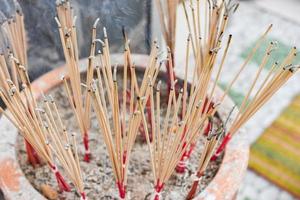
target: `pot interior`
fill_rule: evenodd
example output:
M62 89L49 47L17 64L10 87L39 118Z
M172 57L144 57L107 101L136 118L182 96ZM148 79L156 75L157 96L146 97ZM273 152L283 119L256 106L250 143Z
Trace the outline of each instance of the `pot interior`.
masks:
M91 128L89 133L90 145L92 156L91 162L87 163L83 161L83 154L84 150L82 141L74 114L69 104L63 85L59 85L48 92L47 95L52 95L56 102L63 121L66 126L69 133L74 131L78 133L77 141L81 167L84 175L85 189L88 199L118 199L118 193L114 178L113 173L102 134L98 127L98 123L94 112L92 112L91 121ZM149 199L154 192L153 185L154 184L147 144L143 136L139 133L133 149L128 171L127 195L129 199ZM186 173L182 174L178 174L175 172L164 188L163 199L184 199L185 196L192 181L190 176L195 173L200 155L204 145L205 136L201 136L196 145L195 149L187 163ZM19 135L17 141L17 147L16 149L20 166L26 177L35 188L39 191L42 184L47 184L57 190L57 185L54 176L50 170L45 164L35 169L27 163L27 156L25 150L23 138ZM213 179L221 164L223 156L220 156L217 160L210 163L200 183L200 191L202 191ZM157 80L162 80L161 95L161 108L162 112L161 116L163 120L167 105L167 74L164 72L160 72ZM79 195L74 191L67 193L59 193L59 199L79 199ZM139 83L142 80L144 68L140 67L136 67L136 72ZM119 88L122 87L122 80L123 78L122 67L118 67L118 79ZM179 79L177 89L181 88L183 84L183 80ZM217 114L214 118L215 122L220 122L220 118ZM84 81L86 75L82 72L82 80ZM39 100L39 104L42 105L41 100Z

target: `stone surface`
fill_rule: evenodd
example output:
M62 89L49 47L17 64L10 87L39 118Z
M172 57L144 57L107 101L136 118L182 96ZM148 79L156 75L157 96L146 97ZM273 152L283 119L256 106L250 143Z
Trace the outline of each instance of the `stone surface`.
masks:
M128 33L129 38L133 39L130 44L133 52L138 53L147 53L149 49L150 34L151 20L150 14L151 10L151 1L143 0L105 0L101 1L93 0L87 0L83 1L77 0L72 0L71 3L74 8L77 19L78 41L80 53L80 57L87 57L90 46L90 34L93 23L99 16L100 20L98 27L98 37L103 37L102 27L106 26L108 32L112 52L119 52L123 51L123 44L122 27L123 25ZM56 0L41 0L37 1L27 0L1 0L0 13L0 23L4 19L12 16L16 8L21 8L25 18L25 27L27 31L29 64L31 68L53 68L59 66L64 62L64 58L62 50L56 22L54 18L56 14L55 5ZM1 39L4 35L0 33L0 45L6 47L7 43Z

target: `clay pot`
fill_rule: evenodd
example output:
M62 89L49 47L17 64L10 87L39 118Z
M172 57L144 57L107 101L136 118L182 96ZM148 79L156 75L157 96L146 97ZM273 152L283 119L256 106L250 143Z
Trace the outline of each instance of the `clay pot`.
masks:
M2 116L0 120L0 185L7 199L25 199L44 200L45 198L31 185L22 172L19 165L16 152L16 142L18 134L17 130L13 125L6 117ZM229 200L233 199L240 185L247 168L249 153L249 147L241 134L237 134L229 143L226 148L222 163L217 173L213 179L205 189L194 198L198 200L203 199ZM32 83L34 95L37 99L41 90L45 93L62 83L61 80L61 76L66 74L66 68L63 66L43 75ZM224 120L234 105L233 101L227 96L218 113L222 120ZM145 68L147 63L148 57L144 55L132 55L136 65L141 67L139 68ZM123 59L122 55L115 54L111 56L112 62L110 63L120 63ZM81 71L85 71L87 64L87 60L80 60ZM179 79L183 77L183 68L175 71ZM216 92L217 95L221 95L222 91L218 88Z

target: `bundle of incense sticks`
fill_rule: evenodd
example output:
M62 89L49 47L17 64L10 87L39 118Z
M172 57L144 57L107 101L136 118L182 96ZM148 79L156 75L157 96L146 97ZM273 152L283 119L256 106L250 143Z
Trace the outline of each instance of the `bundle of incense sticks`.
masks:
M22 66L26 67L28 66L27 57L27 41L25 28L24 23L24 17L20 10L18 8L15 13L14 17L9 19L3 23L1 27L5 30L9 43L9 45L13 53L13 54L18 60ZM26 151L28 156L28 160L33 166L39 163L39 159L36 155L36 153L30 144L25 140L26 147ZM11 70L12 81L13 81L17 89L19 90L19 84L17 80L17 73L16 68L13 67ZM2 65L6 65L4 61L2 61Z
M156 92L156 104L152 90L153 84L150 84L151 88L150 93L151 118L152 140L150 138L147 121L144 112L144 105L139 101L139 106L145 129L146 137L149 148L151 163L154 177L155 187L154 200L160 199L161 193L165 184L172 174L177 164L189 145L196 141L199 137L199 131L203 130L206 120L212 118L217 111L231 87L238 78L241 72L252 57L272 26L271 25L258 41L256 45L233 79L231 83L218 100L218 104L207 108L207 112L203 112L206 102L201 100L201 85L197 84L187 105L187 113L180 121L179 116L179 108L182 106L183 88L176 99L173 85L171 89L164 123L161 126L160 117L160 96L159 83ZM260 76L262 70L265 66L275 48L275 43L271 42L267 49L264 57L252 84L235 118L229 127L229 129L220 146L218 148L218 143L226 132L226 124L220 127L214 132L210 129L205 146L200 158L197 171L194 176L193 183L186 199L192 199L196 194L198 185L210 161L220 154L230 139L238 130L243 125L260 109L299 68L299 65L293 65L293 60L296 55L296 48L293 48L279 67L275 64L267 75L263 80L252 100L248 100ZM230 43L231 36L227 42L226 50ZM214 81L213 85L217 84Z
M210 159L214 152L220 139L220 137L223 133L224 130L223 127L221 127L214 133L211 132L213 131L210 131L207 137L204 145L204 149L202 150L198 165L198 170L192 177L194 182L186 198L188 200L189 200L193 199L197 191L197 188L202 176L203 176L206 169L210 161Z
M86 195L84 191L83 176L80 168L79 159L77 151L76 136L73 132L70 137L63 123L58 111L56 104L51 96L48 98L44 96L44 103L45 109L39 109L43 116L39 116L40 124L44 124L44 130L46 134L47 142L48 147L49 147L59 161L64 170L76 188L81 197L82 200L86 200Z
M149 84L150 88L150 103L152 111L151 113L152 127L152 140L150 140L148 125L144 112L145 101L139 101L139 108L142 115L142 119L145 129L146 137L149 148L151 162L155 186L154 191L155 189L154 199L159 200L164 186L173 173L180 159L185 152L187 147L199 136L198 132L204 127L204 123L206 119L210 115L209 111L206 115L200 115L201 105L201 99L200 101L198 92L193 93L187 107L187 112L190 114L186 114L182 120L179 119L180 109L182 102L183 88L176 99L175 94L175 87L176 81L174 81L169 94L167 109L165 116L165 120L161 123L160 116L160 82L158 85L155 92L155 99L154 101L153 86L152 82ZM196 91L200 90L198 84Z
M83 139L85 149L85 153L84 160L89 162L90 158L89 144L88 137L88 132L90 125L91 100L87 90L84 93L81 87L81 80L79 68L79 53L77 41L76 24L76 17L77 16L73 17L73 10L71 6L69 1L57 1L57 18L55 18L58 25L59 31L60 36L64 54L65 55L66 65L68 69L69 82L65 79L65 84L69 100L72 107L76 116L77 121L79 125ZM99 20L98 18L93 25L92 32L92 39L91 44L90 55L88 61L88 65L87 74L86 81L87 79L86 85L89 85L92 79L93 74L95 50L96 48L96 27ZM81 99L84 94L85 98Z
M99 57L101 65L96 67L97 77L97 82L95 79L92 83L89 90L92 97L92 104L98 120L100 129L107 148L119 192L119 196L121 199L125 199L126 191L128 167L132 149L139 129L141 118L141 114L138 110L138 104L144 99L143 104L145 107L145 101L147 102L151 88L149 83L155 81L161 65L158 61L158 47L155 40L151 52L149 62L140 85L138 84L135 69L135 67L132 62L128 41L125 42L123 77L123 87L119 87L117 75L117 64L112 71L111 67L109 47L107 35L105 34L104 42L102 42L102 52L100 52ZM127 90L130 89L129 105L127 101ZM119 97L119 88L122 91Z
M12 51L14 55L24 67L28 65L27 56L27 43L26 32L24 22L24 17L20 10L18 9L17 8L14 18L8 19L2 26L6 31Z
M227 28L228 19L237 8L238 4L227 4L226 1L201 1L197 0L196 5L196 10L192 0L190 3L190 11L188 14L188 9L185 1L182 2L187 23L188 30L191 32L187 44L186 65L188 65L189 51L191 45L195 59L194 75L193 80L198 79L200 80L199 84L203 86L199 92L201 93L201 98L204 102L202 109L203 115L215 104L212 100L215 90L217 81L219 80L221 73L228 51L231 40L231 36L230 35L221 60L221 63L217 69L216 61L218 53L222 45L222 41L225 29ZM193 142L187 151L183 156L177 168L177 172L182 173L185 171L185 162L190 156L195 145ZM212 126L212 121L207 120L205 128L200 132L206 134L207 134ZM210 83L214 77L215 79L212 88L209 87ZM214 70L217 70L217 75L213 77ZM184 115L185 110L183 107L182 114ZM202 11L204 11L204 16L201 16ZM186 93L184 100L185 100L187 95Z
M154 199L158 200L165 184L172 174L181 159L185 154L190 145L195 143L201 135L200 134L205 127L207 120L212 118L217 109L217 105L207 106L208 102L212 102L215 92L216 87L231 40L231 36L229 36L225 50L221 60L223 60L219 66L217 75L212 84L203 80L210 79L212 63L203 70L203 74L199 77L195 73L189 91L187 85L188 61L191 38L189 35L187 42L187 56L184 85L176 99L175 87L176 81L172 78L172 86L169 94L167 110L162 130L160 130L161 126L160 117L160 90L158 85L156 92L156 102L155 104L153 94L151 91L150 93L152 141L150 138L150 134L148 130L148 124L144 112L144 107L141 103L139 106L143 119L143 123L145 128L147 143L148 143L154 176L155 186L155 192ZM215 57L218 52L211 50L210 53ZM206 100L206 93L210 94L208 100ZM208 88L204 91L203 87ZM184 111L183 114L180 108Z
M260 110L262 106L266 104L271 97L297 72L299 68L299 65L294 65L293 62L296 56L297 52L296 47L292 48L287 57L283 61L280 65L276 61L273 65L271 69L258 87L257 91L253 93L254 88L257 84L260 77L261 77L261 73L266 64L269 60L271 54L274 49L274 42L271 42L265 53L264 57L262 61L255 77L246 95L243 100L238 112L231 125L226 135L223 140L212 159L214 160L221 154L232 137L256 112ZM250 96L253 95L253 98Z
M10 53L9 58L11 67L14 68L17 73L17 82L20 82L21 86L21 93L19 90L11 79L11 75L9 73L8 66L5 62L4 54L0 56L1 63L0 72L0 85L1 89L0 92L0 96L6 106L6 110L0 109L3 114L19 129L20 133L31 146L35 150L30 152L34 152L38 155L30 157L34 158L38 156L47 163L55 175L59 186L61 190L66 191L70 191L70 187L65 181L59 171L58 171L52 155L51 151L47 145L46 134L40 121L40 116L37 110L36 111L37 105L31 86L28 76L26 68L15 58ZM40 160L35 160L35 164L42 164Z
M221 139L221 143L214 153L213 153L217 143L213 145L215 146L210 153L208 158L211 160L215 160L223 151L233 135L237 133L240 128L272 97L288 80L299 69L299 65L292 64L294 59L296 56L296 47L292 48L288 55L281 64L279 67L277 62L274 63L271 69L265 77L261 77L261 73L265 66L268 62L271 55L276 49L276 42L271 42L267 48L264 56L259 67L252 83L242 103L236 116L229 126L229 127L224 126L223 134L225 137ZM259 38L255 46L246 59L226 89L221 97L216 98L219 103L219 106L221 106L224 99L228 92L232 87L237 80L244 69L264 40L267 34L271 30L272 26L271 24L263 35ZM196 174L196 178L193 183L190 191L186 199L192 199L196 193L198 184L205 169L203 166L204 162L200 162L199 166L199 170ZM263 79L261 84L253 95L254 97L250 100L253 91L256 85L260 79ZM215 109L211 112L213 114L218 111Z

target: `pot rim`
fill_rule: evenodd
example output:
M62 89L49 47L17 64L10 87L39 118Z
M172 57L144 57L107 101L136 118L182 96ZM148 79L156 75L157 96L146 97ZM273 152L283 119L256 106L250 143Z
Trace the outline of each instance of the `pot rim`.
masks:
M213 179L204 190L195 197L195 199L214 199L231 200L235 195L239 187L247 168L249 155L249 146L246 141L245 134L238 133L229 143L226 148L222 163L217 173ZM23 173L19 165L15 148L16 139L18 135L17 130L5 116L0 118L0 138L2 138L0 141L0 170L2 164L9 162L16 169L16 173L20 175L17 177L18 190L12 190L4 186L0 181L0 186L2 185L5 194L8 199L31 199L44 200L45 198L32 186ZM39 77L39 78L32 82L32 89L35 98L39 98L41 93L42 92L46 93L62 83L61 77L68 73L65 65L63 65ZM223 105L218 112L219 112L221 118L224 122L224 116L227 116L234 105L233 101L227 96L224 101ZM132 56L136 66L143 68L147 67L147 62L149 58L147 55L139 54L133 54ZM112 63L118 63L122 66L122 54L112 54L111 57ZM80 72L86 71L87 59L79 60ZM183 73L175 73L182 80L184 77ZM222 90L218 87L215 94L221 94ZM161 69L162 71L166 71L165 69Z

